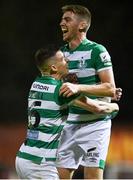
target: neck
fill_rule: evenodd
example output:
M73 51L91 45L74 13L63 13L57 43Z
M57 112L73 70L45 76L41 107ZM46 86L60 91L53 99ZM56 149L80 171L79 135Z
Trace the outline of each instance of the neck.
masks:
M82 33L80 33L82 34L71 41L69 43L69 47L70 49L74 49L79 46L82 41L86 38L86 34Z
M44 76L49 76L54 78L58 80L59 80L63 77L59 74L57 73L53 74L55 73L51 74L50 73L46 72L48 73L44 72L46 73L41 73L43 77Z
M58 74L52 74L51 76L56 79L59 80L63 77L61 75L57 73Z

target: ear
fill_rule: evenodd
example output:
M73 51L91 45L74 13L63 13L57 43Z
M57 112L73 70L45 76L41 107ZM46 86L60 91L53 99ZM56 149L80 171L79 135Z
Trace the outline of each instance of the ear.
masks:
M80 32L84 32L86 30L87 24L85 21L82 21L79 25L79 30Z
M54 65L51 65L51 71L53 72L57 72L57 68L56 65L52 64Z

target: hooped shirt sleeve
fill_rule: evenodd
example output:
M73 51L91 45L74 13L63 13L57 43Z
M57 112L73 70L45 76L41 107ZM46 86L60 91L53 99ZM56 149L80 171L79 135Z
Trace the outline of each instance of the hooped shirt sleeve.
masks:
M106 49L103 45L97 44L93 50L93 54L92 55L95 60L94 64L95 66L96 71L98 72L109 68L112 67L112 64L110 55Z

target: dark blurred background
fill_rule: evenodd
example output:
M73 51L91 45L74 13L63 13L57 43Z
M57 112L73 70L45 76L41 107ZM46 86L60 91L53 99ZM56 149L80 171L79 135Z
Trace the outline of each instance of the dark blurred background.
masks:
M34 62L34 54L37 49L49 43L54 43L59 45L63 45L62 34L60 30L59 24L61 17L61 7L66 4L80 4L85 6L92 12L92 24L87 35L88 39L103 44L109 52L112 58L115 77L117 87L121 87L123 90L123 94L119 103L120 109L118 116L114 119L113 124L114 127L132 127L133 123L133 107L132 103L133 99L133 85L132 87L133 78L132 65L133 67L132 56L133 31L131 1L118 0L114 1L98 0L50 0L46 1L42 0L1 0L0 3L0 55L1 59L0 72L1 76L0 81L1 86L0 91L0 114L1 126L6 126L7 132L8 132L7 127L22 124L26 125L27 119L27 100L28 92L32 82L38 73L37 69ZM6 133L4 130L0 135L4 137Z
M104 45L110 53L114 67L114 72L117 86L120 86L123 90L123 95L121 101L119 102L120 108L119 118L122 119L118 122L126 124L133 122L131 118L133 114L132 111L132 96L133 88L132 84L133 80L132 65L132 44L133 32L131 6L130 1L116 1L82 0L71 1L73 0L61 0L55 1L51 0L47 1L41 0L0 0L0 20L1 24L0 33L0 54L1 60L0 71L1 75L0 82L1 86L0 93L1 104L0 111L2 122L13 122L25 121L27 117L26 111L27 105L27 94L31 84L38 72L35 66L33 55L37 49L49 43L62 44L62 36L59 25L61 17L61 7L62 5L74 3L84 5L89 8L92 14L92 24L88 34L88 38Z

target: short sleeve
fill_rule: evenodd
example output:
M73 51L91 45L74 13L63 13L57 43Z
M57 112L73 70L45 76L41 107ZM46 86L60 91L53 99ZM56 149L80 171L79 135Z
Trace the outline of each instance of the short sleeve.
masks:
M97 72L103 70L103 69L107 69L113 66L112 65L112 64L110 55L106 49L103 45L99 45L99 44L95 46L92 53L93 59L96 61L94 62L95 68Z

